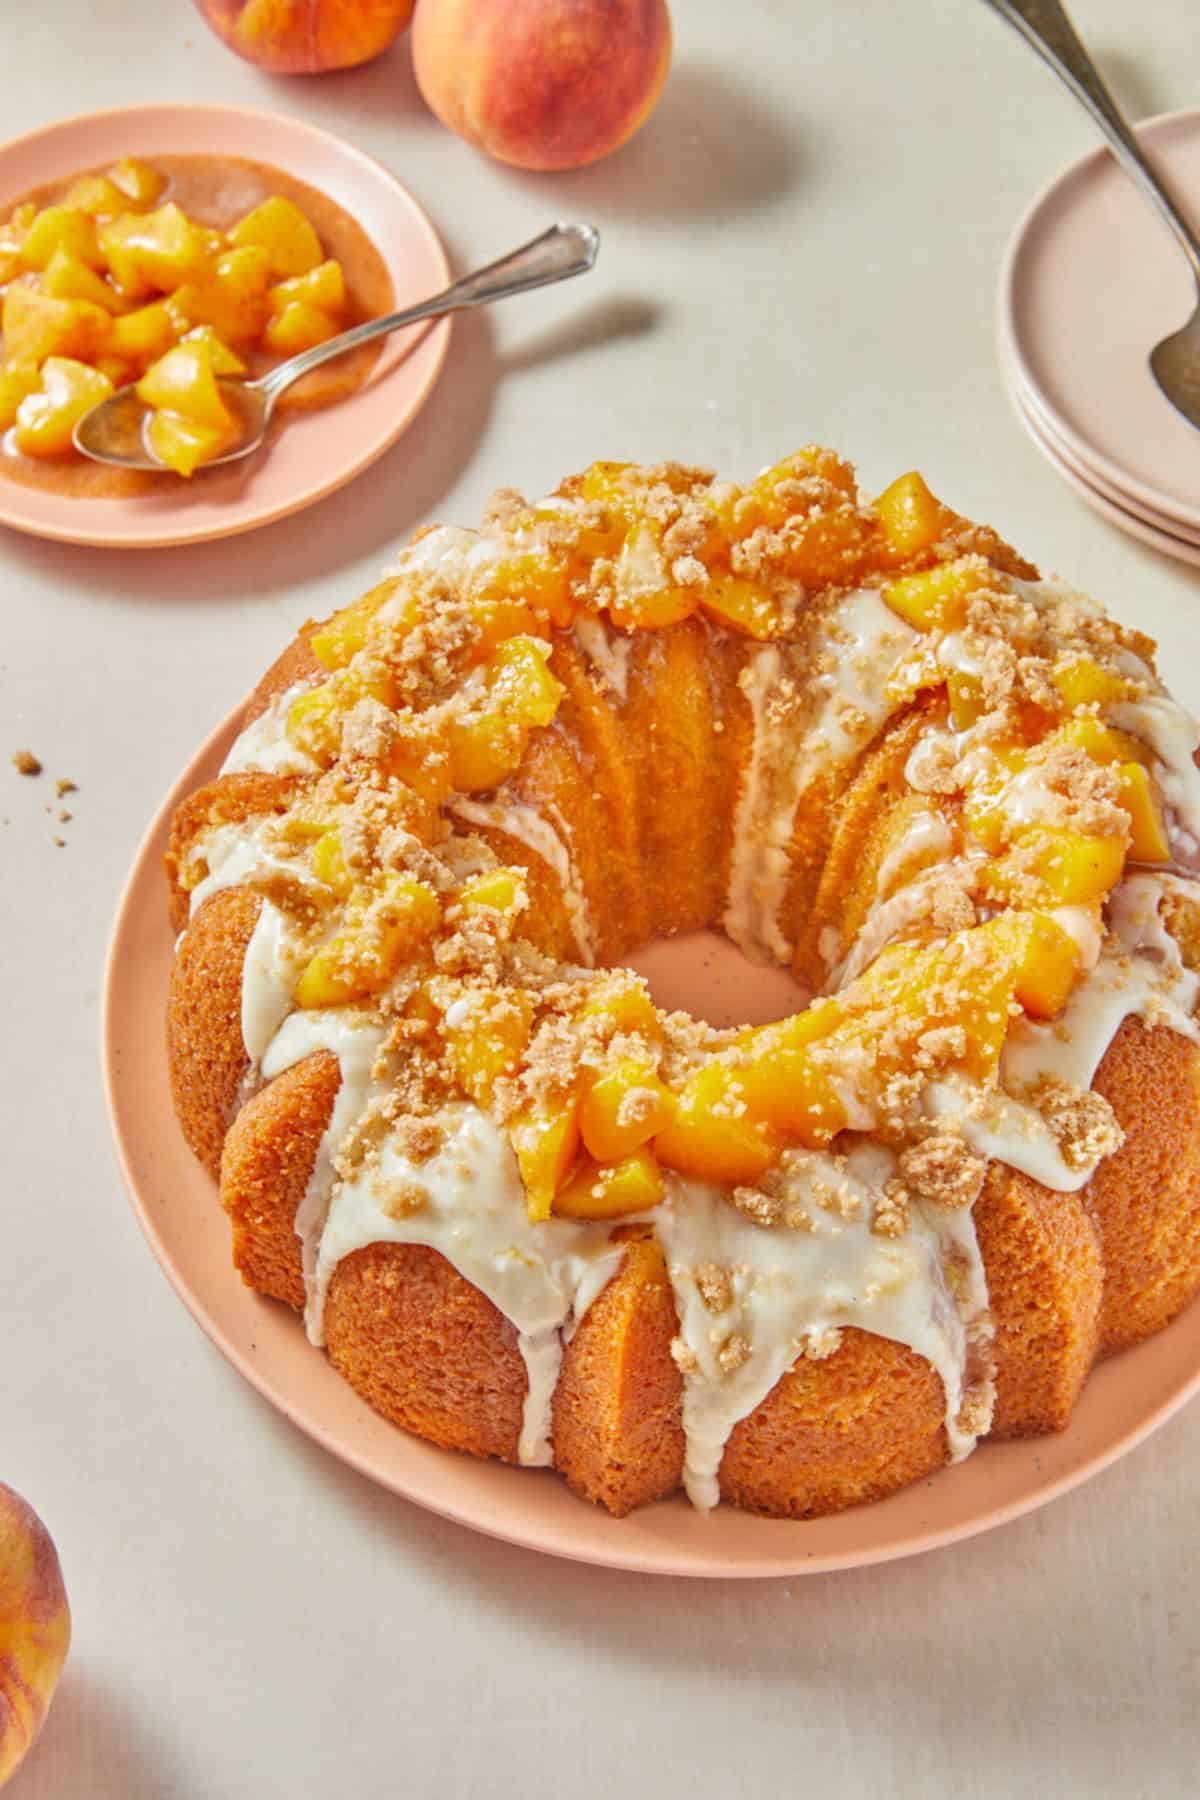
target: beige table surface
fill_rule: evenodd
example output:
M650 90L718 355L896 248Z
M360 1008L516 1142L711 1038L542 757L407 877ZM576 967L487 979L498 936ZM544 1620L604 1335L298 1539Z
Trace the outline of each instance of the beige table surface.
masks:
M803 1795L1194 1795L1200 1620L1196 1539L1200 1406L1194 1405L1120 1465L1041 1513L956 1549L873 1571L749 1585L651 1581L543 1560L439 1521L343 1470L261 1402L202 1336L168 1287L134 1225L109 1149L95 1054L100 967L116 894L147 816L195 745L297 626L369 584L395 538L431 515L470 521L499 481L539 491L595 456L687 456L741 474L814 437L849 451L874 487L916 462L946 496L1160 636L1176 691L1200 706L1198 579L1100 523L1051 473L1012 418L993 363L992 312L999 258L1015 219L1042 182L1093 142L1084 117L978 0L678 0L678 63L661 109L631 149L593 170L555 179L488 165L436 125L415 94L405 46L361 73L306 82L266 79L222 49L184 0L11 0L5 9L4 130L15 133L79 110L145 99L207 99L289 110L346 135L393 166L433 213L459 266L504 249L558 215L594 218L606 236L595 276L460 325L443 380L418 423L384 461L344 492L296 519L225 546L119 555L0 534L0 1070L5 1142L0 1249L0 1474L39 1506L59 1542L74 1610L75 1644L45 1737L11 1791L22 1800L288 1800L315 1795L501 1797ZM1077 15L1131 112L1140 117L1200 101L1195 0L1075 0ZM46 781L21 780L7 763L18 744L81 784L60 849Z

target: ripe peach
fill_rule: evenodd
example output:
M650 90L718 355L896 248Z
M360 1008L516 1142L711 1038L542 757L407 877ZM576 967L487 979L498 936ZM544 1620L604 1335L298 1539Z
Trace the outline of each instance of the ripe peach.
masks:
M665 82L671 57L671 26L666 0L420 0L413 28L414 69L421 93L435 114L453 131L495 158L532 170L570 169L599 159L625 143L650 115Z
M275 73L311 74L351 67L370 60L388 47L409 23L416 0L195 0L199 10L219 37L246 60Z
M0 1482L0 1788L17 1769L34 1742L48 1710L69 1645L70 1618L59 1558L48 1532L34 1511L10 1488Z

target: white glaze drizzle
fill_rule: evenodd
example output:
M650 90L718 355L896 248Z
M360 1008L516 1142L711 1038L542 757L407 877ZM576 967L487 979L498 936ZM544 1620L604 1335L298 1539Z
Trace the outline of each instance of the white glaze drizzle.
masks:
M692 1504L705 1510L717 1504L720 1463L733 1427L761 1403L800 1354L830 1331L852 1326L904 1343L929 1360L945 1385L947 1433L955 1460L971 1450L975 1438L960 1422L969 1341L986 1333L986 1287L969 1209L953 1212L914 1205L908 1232L898 1239L877 1235L870 1228L876 1197L896 1166L888 1150L863 1142L852 1149L843 1166L828 1157L809 1158L788 1184L789 1196L805 1208L811 1230L762 1229L739 1212L717 1188L668 1176L668 1194L655 1219L676 1301L680 1338L691 1355L684 1383L685 1487ZM725 1311L709 1311L696 1275L707 1265L729 1271L732 1299ZM812 1196L823 1180L858 1208L852 1217L821 1207ZM746 1346L745 1360L726 1370L721 1359L738 1337Z
M587 968L595 965L595 947L588 902L580 879L564 839L549 821L527 803L511 800L479 801L457 798L447 808L457 817L470 824L499 831L522 844L547 864L559 881L564 903L576 942L580 962Z
M492 1121L472 1105L450 1108L442 1119L445 1140L434 1157L414 1165L388 1139L371 1167L335 1185L317 1260L312 1311L319 1341L324 1302L333 1273L344 1256L373 1243L422 1244L439 1251L463 1277L487 1296L516 1328L528 1379L518 1460L538 1465L551 1463L550 1429L552 1400L561 1361L563 1330L574 1327L621 1263L625 1247L611 1241L611 1224L556 1220L552 1226L531 1224L527 1216L524 1190L512 1149ZM398 1182L417 1184L428 1196L419 1210L392 1218L386 1209L388 1191Z
M317 764L307 753L293 745L286 733L287 714L293 702L308 689L308 683L297 683L274 697L266 709L239 734L220 769L220 775L252 771L286 774L315 774L319 772Z
M596 672L622 701L627 697L628 667L632 644L631 636L611 631L603 619L581 615L573 625L573 634Z
M897 666L919 635L885 604L878 589L860 589L847 596L832 613L810 650L790 652L772 643L755 649L738 681L752 712L753 739L734 822L734 843L723 926L732 940L751 958L788 961L792 948L780 928L779 917L791 872L789 850L801 799L817 777L864 750L895 708L894 685ZM798 678L809 708L803 719L785 707L776 718L771 702L787 678Z

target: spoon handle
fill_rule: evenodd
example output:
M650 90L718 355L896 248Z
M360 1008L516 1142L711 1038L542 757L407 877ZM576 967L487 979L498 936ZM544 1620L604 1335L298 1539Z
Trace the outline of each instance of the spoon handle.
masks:
M983 0L1029 43L1040 58L1052 69L1087 110L1107 140L1114 155L1147 199L1155 206L1180 243L1200 289L1200 241L1146 157L1100 73L1078 37L1060 0Z
M498 260L465 275L442 292L408 308L363 323L274 367L254 385L271 400L294 382L332 358L400 328L457 311L474 308L582 273L593 267L599 248L599 232L590 225L560 223Z

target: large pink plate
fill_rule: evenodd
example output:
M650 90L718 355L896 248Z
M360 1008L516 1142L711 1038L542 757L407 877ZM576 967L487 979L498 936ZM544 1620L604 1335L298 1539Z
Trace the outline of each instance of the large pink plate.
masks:
M972 1458L879 1504L811 1522L766 1521L724 1507L705 1517L676 1498L618 1521L576 1499L555 1475L476 1461L435 1449L388 1425L365 1406L308 1343L294 1314L247 1291L231 1268L226 1227L211 1180L196 1164L182 1141L171 1107L163 1049L163 1019L172 948L161 863L171 811L179 798L215 773L237 729L236 714L214 733L169 793L140 847L117 916L106 971L101 1054L117 1152L139 1220L168 1277L202 1328L248 1380L302 1430L351 1466L404 1497L472 1528L528 1547L581 1561L644 1572L711 1577L786 1576L869 1564L932 1549L1012 1519L1072 1488L1139 1442L1200 1387L1200 1307L1194 1307L1164 1333L1098 1369L1068 1431L1059 1437L984 1447Z
M290 418L265 453L187 483L180 479L163 491L127 499L79 499L0 478L0 523L39 536L100 547L135 548L192 543L240 533L285 517L333 492L377 459L399 437L426 399L440 371L449 341L448 320L387 337L368 383L349 397L316 413ZM357 220L377 247L391 274L398 309L427 297L448 284L448 268L442 245L421 207L387 169L346 141L296 119L242 108L212 105L167 104L123 107L62 120L0 147L0 213L23 191L124 155L189 154L233 155L272 165L326 193Z
M1195 290L1186 261L1171 235L1107 150L1099 149L1068 168L1036 198L1018 225L1007 252L999 286L998 323L1002 347L1075 459L1110 486L1185 526L1200 529L1200 433L1180 416L1157 388L1148 361L1153 345L1183 324L1195 306ZM1138 127L1138 136L1194 219L1200 190L1200 111L1160 116Z

